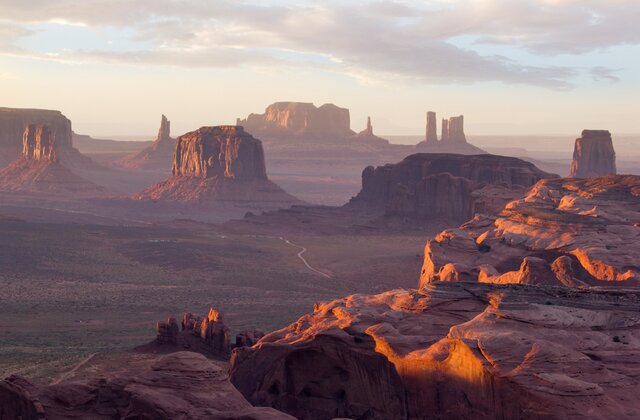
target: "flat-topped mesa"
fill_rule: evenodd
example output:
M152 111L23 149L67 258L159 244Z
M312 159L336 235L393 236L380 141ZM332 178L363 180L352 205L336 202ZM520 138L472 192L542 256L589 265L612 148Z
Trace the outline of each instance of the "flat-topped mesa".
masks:
M58 151L58 158L67 158L81 161L82 157L78 157L79 153L72 147L72 134L71 121L64 116L61 112L50 110L28 109L0 108L0 168L19 158L22 156L23 142L23 136L26 128L30 125L46 125L51 133L55 140Z
M576 139L575 144L573 158L571 165L570 177L575 178L586 178L610 175L615 175L616 171L615 152L610 132L606 130L583 130L580 138Z
M434 144L438 142L437 132L436 113L432 111L428 111L426 115L427 120L426 125L426 131L425 142L428 144Z
M541 179L556 176L539 170L534 164L516 158L492 155L470 155L417 153L396 164L389 164L375 168L371 166L364 169L362 176L362 188L359 194L350 201L346 206L397 217L408 218L416 220L444 219L459 222L467 220L476 212L484 212L494 209L521 195L524 188L532 186Z
M172 170L173 176L189 176L205 178L219 178L241 180L267 180L263 148L260 140L256 139L239 126L218 126L216 127L202 127L196 131L190 132L179 137L176 142L174 160Z
M56 149L57 145L55 137L48 125L42 125L30 124L25 129L23 136L23 143L22 156L24 159L35 160L42 160L54 162L57 162L57 154Z
M327 104L317 107L311 103L289 102L278 102L268 106L263 114L251 114L245 119L238 119L236 124L244 126L250 132L261 135L265 133L270 134L277 134L277 133L318 136L346 137L355 134L350 128L350 114L348 109L331 104Z

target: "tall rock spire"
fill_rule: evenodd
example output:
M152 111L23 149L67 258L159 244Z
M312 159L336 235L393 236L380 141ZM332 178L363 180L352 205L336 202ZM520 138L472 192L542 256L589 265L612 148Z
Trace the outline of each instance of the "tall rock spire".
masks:
M426 123L426 135L425 140L427 144L434 144L438 141L437 132L436 113L432 111L428 111L426 115L427 120Z

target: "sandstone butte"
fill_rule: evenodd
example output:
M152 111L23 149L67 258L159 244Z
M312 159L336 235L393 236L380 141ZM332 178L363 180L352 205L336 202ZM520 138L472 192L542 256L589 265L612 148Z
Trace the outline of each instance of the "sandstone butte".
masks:
M76 166L89 166L93 164L89 158L81 154L72 144L72 130L71 121L58 111L49 110L4 108L0 108L0 168L22 157L23 140L23 134L29 125L44 125L48 127L56 142L58 160L70 169Z
M370 166L364 169L362 176L362 189L344 208L355 210L363 210L373 213L381 213L388 217L431 222L436 219L440 219L460 223L470 218L477 213L492 213L499 212L507 202L514 200L541 179L557 176L542 171L531 163L517 158L492 155L469 155L419 153L407 157L399 163L376 167Z
M616 175L616 157L610 132L605 130L583 130L580 138L576 139L575 144L573 158L570 171L570 177L575 178L585 178L612 175Z
M316 305L314 311L291 325L263 337L254 346L233 349L230 371L231 381L253 405L270 406L300 418L317 419L337 417L379 419L460 418L512 419L608 418L639 418L640 403L636 397L640 389L639 368L632 362L640 352L640 289L629 287L637 284L640 229L640 176L611 176L586 180L550 179L539 181L524 198L508 204L499 216L479 216L460 228L445 231L427 245L419 290L393 290L379 295L355 295ZM587 287L596 284L610 287Z
M467 142L466 136L464 132L464 115L452 117L442 120L441 135L438 140L437 130L436 113L432 111L426 112L426 132L425 139L416 145L416 149L421 152L438 153L482 154L486 152Z
M301 202L267 179L262 143L238 126L217 126L215 127L204 127L180 136L176 141L171 177L166 180L134 196L141 199L194 202L205 202L210 201L265 202L278 203L284 206Z
M253 407L228 381L228 376L222 368L199 353L182 351L151 359L133 360L122 366L115 366L99 378L89 379L44 386L37 386L17 376L10 377L0 382L0 419L51 420L82 419L195 419L236 420L294 420L290 416L270 408Z
M613 285L619 283L636 286L640 276L640 176L617 176L583 179L551 179L539 181L523 198L510 203L497 216L479 215L459 228L445 230L425 246L425 260L421 276L421 286L438 281L455 281L501 283L520 283L577 286Z
M68 156L68 145L66 133L59 139L58 132L52 131L48 125L29 124L24 130L22 138L22 148L21 157L6 167L0 170L0 191L51 193L59 193L101 195L105 192L104 188L98 186L78 176L60 162L62 156Z
M170 136L170 122L165 115L162 115L160 126L157 137L150 146L140 151L127 156L115 163L118 166L134 169L156 169L165 170L171 166L172 161L175 148L175 139Z

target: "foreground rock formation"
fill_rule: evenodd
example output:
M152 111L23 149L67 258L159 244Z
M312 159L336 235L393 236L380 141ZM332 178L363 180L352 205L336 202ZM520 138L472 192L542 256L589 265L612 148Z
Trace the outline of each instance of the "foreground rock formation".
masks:
M267 179L262 144L241 127L233 126L218 126L216 127L204 127L179 137L176 142L172 172L172 176L167 180L149 188L135 197L139 199L163 200L188 202L229 201L262 203L271 203L278 206L286 206L300 202Z
M315 311L288 327L267 335L254 347L235 350L232 358L231 381L254 404L275 407L299 418L318 419L337 417L380 419L433 418L628 418L640 415L640 404L635 397L640 388L635 365L628 362L640 353L638 329L640 318L636 309L640 301L640 292L633 290L616 293L591 290L575 291L563 288L544 288L520 285L438 284L416 291L396 290L373 296L355 295L316 306Z
M598 285L637 285L640 276L640 177L630 175L582 179L551 179L539 181L523 198L508 204L498 216L480 215L457 229L445 230L426 245L421 281L422 286L439 281L462 281L500 283L518 283L575 286Z
M583 130L581 137L576 139L572 163L571 162L570 177L575 178L585 178L612 175L616 175L616 168L615 153L610 132L605 130Z
M123 371L121 365L113 368L117 372L80 381L44 386L37 386L20 377L12 376L0 382L0 419L37 419L58 420L74 418L109 419L218 419L269 420L294 418L273 409L252 407L230 383L223 369L198 353L188 352L178 352L154 359L128 363Z
M531 186L541 179L555 176L540 170L530 163L516 158L491 155L468 156L449 154L414 154L397 163L378 167L367 167L362 173L362 189L358 195L351 200L347 207L355 209L365 209L372 212L381 212L390 217L402 217L416 220L445 219L460 223L470 218L477 212L499 211L506 203L521 195L527 187Z
M91 160L72 147L72 132L71 121L58 111L33 109L0 108L0 168L22 157L23 135L28 126L32 125L48 127L51 138L55 138L57 154L57 158L68 167L92 165Z
M144 169L167 170L171 165L175 148L175 139L170 136L170 121L162 114L160 127L156 139L149 147L125 157L117 162L116 165L132 169Z
M98 195L104 193L104 189L78 176L60 162L60 157L65 155L64 148L67 140L64 136L61 141L55 132L51 130L49 126L30 124L25 128L22 139L22 153L21 157L0 171L0 191L65 193Z

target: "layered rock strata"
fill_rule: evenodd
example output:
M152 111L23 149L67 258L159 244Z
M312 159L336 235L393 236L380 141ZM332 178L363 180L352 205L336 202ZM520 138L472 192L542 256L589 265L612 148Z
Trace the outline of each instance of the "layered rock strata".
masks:
M583 130L581 137L575 140L575 144L573 158L570 171L570 177L575 178L585 178L612 175L616 175L616 157L610 132L605 130Z
M115 372L79 380L53 385L38 386L20 377L12 376L0 382L0 419L36 419L59 420L75 418L80 419L156 419L277 420L294 420L291 416L270 408L254 408L230 383L224 369L213 363L201 354L183 351L148 360L130 362L110 369Z
M179 201L233 201L251 203L272 203L268 205L286 206L300 202L267 179L262 143L238 126L218 126L216 127L204 127L179 137L176 142L171 177L135 196L140 199Z
M451 281L561 285L573 287L592 285L637 285L640 275L640 177L628 175L583 179L549 179L538 182L524 197L508 204L497 216L479 215L459 228L445 230L434 239L427 242L421 278L421 286L440 281Z
M387 216L424 220L441 218L461 222L472 217L475 212L489 210L503 205L522 194L523 188L531 186L541 179L555 176L540 170L530 163L516 158L488 155L469 156L449 154L415 154L405 158L402 162L378 167L366 167L362 175L362 190L345 207L383 213Z
M441 283L425 286L421 291L397 290L375 295L355 295L316 306L312 314L306 315L290 326L267 335L254 346L234 349L230 369L231 381L252 404L274 407L299 418L311 419L346 418L389 419L443 418L518 419L562 418L628 418L640 415L640 404L635 396L640 390L636 366L627 362L640 355L640 316L637 312L640 296L638 290L626 290L616 293L602 291L515 285Z

